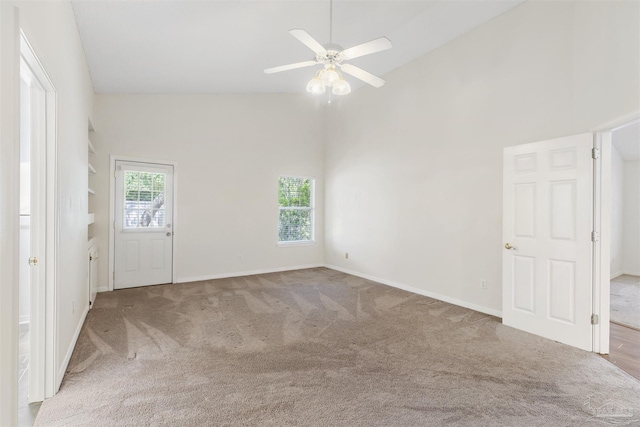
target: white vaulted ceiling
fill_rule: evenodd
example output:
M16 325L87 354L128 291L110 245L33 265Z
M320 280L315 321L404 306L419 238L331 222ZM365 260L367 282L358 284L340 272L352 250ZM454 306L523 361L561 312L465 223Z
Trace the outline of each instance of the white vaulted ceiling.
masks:
M293 28L305 29L322 43L329 43L329 1L306 1L302 0L274 1L202 1L150 1L79 0L72 3L96 92L101 93L220 93L303 92L314 68L301 69L273 75L262 74L264 68L313 59L315 55L287 32ZM353 60L353 64L381 76L440 46L462 34L520 4L523 0L424 1L420 0L352 1L334 0L333 42L345 48L385 35L393 42L393 49ZM360 83L349 77L355 89Z

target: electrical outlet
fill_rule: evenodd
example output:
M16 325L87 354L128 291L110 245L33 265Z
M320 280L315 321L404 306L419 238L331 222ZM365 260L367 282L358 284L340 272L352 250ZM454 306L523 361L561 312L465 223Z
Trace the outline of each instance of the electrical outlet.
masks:
M481 289L487 289L487 284L486 280L482 280L481 279L480 284Z
M349 253L347 252L345 252L345 259L349 259Z

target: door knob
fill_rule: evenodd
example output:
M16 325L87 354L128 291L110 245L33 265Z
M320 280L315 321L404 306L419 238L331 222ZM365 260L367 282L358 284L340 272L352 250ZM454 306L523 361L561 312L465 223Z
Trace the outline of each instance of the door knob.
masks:
M506 243L505 246L506 249L510 250L514 250L517 248L513 246L509 243Z
M169 236L169 238L172 234L172 232L168 232L167 231L166 236Z

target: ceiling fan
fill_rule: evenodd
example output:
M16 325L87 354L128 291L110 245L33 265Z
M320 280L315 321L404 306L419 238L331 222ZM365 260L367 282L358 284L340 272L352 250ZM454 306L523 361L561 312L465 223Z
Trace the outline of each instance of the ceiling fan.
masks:
M317 71L315 75L307 85L307 91L313 94L323 94L327 87L332 87L333 95L345 95L350 93L351 89L349 84L340 73L341 71L354 77L374 87L378 88L384 85L385 81L381 78L370 73L360 68L344 62L358 57L386 50L392 47L390 40L385 37L381 37L365 43L346 49L332 43L332 0L330 6L330 43L325 45L321 44L303 29L293 29L288 32L309 48L316 54L315 59L266 69L264 73L269 74L322 64L323 68Z

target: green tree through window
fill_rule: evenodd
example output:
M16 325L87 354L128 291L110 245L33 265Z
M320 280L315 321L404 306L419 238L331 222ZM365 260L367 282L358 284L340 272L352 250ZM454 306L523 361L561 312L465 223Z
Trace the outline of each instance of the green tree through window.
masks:
M125 171L125 228L151 228L164 227L164 217L165 183L166 175L162 173L135 171Z
M306 241L313 240L313 180L309 178L279 177L279 242Z

